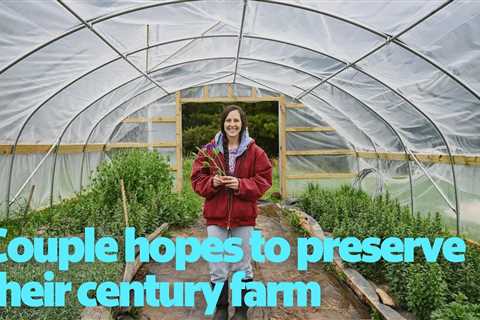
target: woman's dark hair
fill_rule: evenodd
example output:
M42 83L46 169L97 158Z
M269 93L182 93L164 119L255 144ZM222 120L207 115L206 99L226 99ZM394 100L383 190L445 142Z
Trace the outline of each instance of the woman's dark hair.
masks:
M227 105L224 109L221 115L220 120L220 125L221 131L223 135L223 146L225 163L226 173L232 175L233 175L233 172L230 172L229 165L229 160L228 141L224 127L225 120L230 112L237 110L239 112L242 124L242 126L239 135L239 145L244 133L248 125L245 111L240 107L236 105Z

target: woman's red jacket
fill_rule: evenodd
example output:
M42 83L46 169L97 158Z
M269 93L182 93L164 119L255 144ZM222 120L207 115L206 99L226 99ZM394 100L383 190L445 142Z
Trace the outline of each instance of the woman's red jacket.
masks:
M234 176L239 178L239 189L235 191L231 189L221 186L214 188L213 183L213 178L216 172L214 165L205 166L203 162L210 162L205 156L200 153L194 161L192 169L191 180L193 190L201 196L205 198L203 209L203 214L208 225L216 225L227 228L231 228L241 226L254 226L258 210L256 202L272 185L272 167L271 163L263 149L258 146L252 141L245 152L237 157L235 167ZM224 158L222 153L215 154L211 151L207 151L216 162L219 167L224 167Z

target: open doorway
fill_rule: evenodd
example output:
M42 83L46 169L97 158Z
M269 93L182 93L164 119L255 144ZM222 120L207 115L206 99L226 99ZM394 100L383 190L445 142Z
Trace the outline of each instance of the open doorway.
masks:
M279 150L279 105L277 101L262 101L250 103L238 101L233 103L225 102L191 102L182 104L182 145L185 175L189 175L191 168L191 163L196 147L200 147L210 142L210 141L220 129L220 115L225 106L232 104L240 106L247 113L248 127L249 135L253 138L260 147L264 149L271 161L274 167L272 188L264 195L263 199L274 200L278 199L280 194L280 188L278 168ZM186 183L184 178L184 188L190 188Z

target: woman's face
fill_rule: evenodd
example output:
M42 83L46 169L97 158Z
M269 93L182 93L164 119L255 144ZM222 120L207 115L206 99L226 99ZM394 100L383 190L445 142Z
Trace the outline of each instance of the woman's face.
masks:
M224 124L224 130L226 134L229 139L234 139L239 137L239 134L242 128L242 123L240 114L238 110L234 110L229 113L225 119Z

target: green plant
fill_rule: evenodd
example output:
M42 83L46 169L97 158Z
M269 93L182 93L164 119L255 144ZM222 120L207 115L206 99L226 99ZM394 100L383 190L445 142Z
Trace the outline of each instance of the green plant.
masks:
M300 199L300 205L302 209L310 214L327 230L332 232L335 237L343 237L352 236L361 239L369 237L378 237L382 238L391 237L426 237L430 239L450 236L439 214L412 214L408 208L402 206L387 193L372 200L366 193L353 189L348 186L343 186L337 190L325 190L316 185L310 185ZM450 263L442 259L434 264L426 263L423 254L417 250L414 264L378 262L374 264L359 263L348 265L358 270L369 279L382 283L386 282L400 305L415 313L419 319L429 319L431 312L454 299L455 295L461 293L466 295L472 303L480 303L480 250L468 244L464 263Z
M454 297L454 301L433 312L431 319L434 320L475 320L480 319L480 304L475 304L469 303L467 297L463 294L459 294Z
M447 290L447 285L444 279L445 277L440 266L436 263L416 263L409 265L407 270L407 274L405 279L406 283L406 302L409 309L413 311L419 320L430 319L430 313L446 302Z

